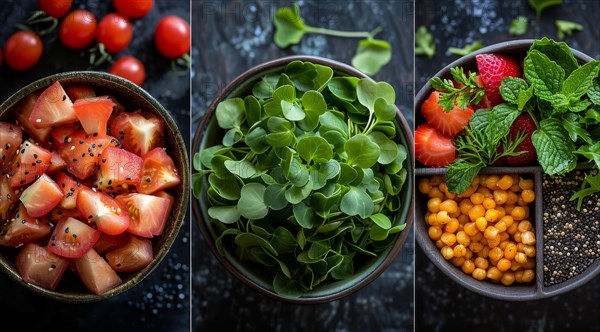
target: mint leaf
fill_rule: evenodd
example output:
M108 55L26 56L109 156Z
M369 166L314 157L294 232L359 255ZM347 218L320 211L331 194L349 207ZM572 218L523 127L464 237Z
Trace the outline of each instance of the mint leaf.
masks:
M567 173L575 169L577 162L577 158L573 153L575 146L564 129L560 120L553 118L543 120L539 123L539 127L532 135L532 142L536 150L538 156L538 160L545 173L549 175L555 175Z
M591 102L597 105L600 105L600 86L599 79L597 79L592 81L592 85L588 91L587 92L588 97L590 98Z
M570 111L576 113L585 111L591 104L593 103L588 100L583 99L585 100L581 100L571 101L568 107Z
M517 18L513 19L510 25L509 30L509 34L517 36L520 35L527 33L528 24L528 20L527 17L523 16L518 16Z
M508 102L513 104L517 104L519 96L521 92L528 89L529 87L526 81L520 78L511 77L503 78L500 88L500 92L504 100Z
M503 103L496 106L491 110L488 121L488 125L486 129L488 137L493 138L491 142L498 142L501 138L506 136L509 132L513 122L521 113L515 105Z
M544 54L537 50L530 50L525 59L525 76L534 88L535 95L544 100L551 101L553 95L561 90L565 75L565 70L562 68L555 62L551 60Z
M451 47L448 48L448 51L453 54L461 56L464 56L469 54L484 47L485 46L481 43L482 42L478 40L470 44L466 44L463 48Z
M448 166L448 170L445 176L445 180L449 191L456 194L460 194L466 191L472 182L474 178L484 166L483 164L479 163L475 163L469 162L463 159L457 159L452 163Z
M578 98L586 94L586 93L592 86L596 77L597 78L600 67L600 60L595 60L587 63L572 72L563 83L562 92L572 98Z
M600 141L597 142L593 144L589 143L591 145L587 146L581 146L575 153L579 154L587 158L595 163L597 168L600 168Z
M564 42L557 42L553 40L546 37L544 37L540 40L535 40L529 50L537 50L544 54L551 60L555 62L564 69L566 76L569 76L571 72L577 69L579 65L572 52L569 46Z
M548 7L562 4L562 0L528 0L529 5L535 10L538 17L539 18L543 10Z
M575 22L564 20L557 20L556 19L555 24L557 28L557 35L558 39L563 39L567 36L571 36L574 32L583 30L583 26L580 24Z
M526 90L521 90L518 97L517 102L517 106L518 110L522 111L525 107L526 105L533 96L534 95L533 90L533 86L528 86L530 87Z
M572 141L576 142L579 137L587 143L591 144L593 143L591 139L590 134L582 126L579 121L579 117L573 113L568 113L563 116L562 120L562 124Z

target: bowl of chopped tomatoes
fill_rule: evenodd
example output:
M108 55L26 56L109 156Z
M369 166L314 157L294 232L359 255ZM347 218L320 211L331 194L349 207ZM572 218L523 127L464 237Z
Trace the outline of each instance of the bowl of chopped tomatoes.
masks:
M117 295L133 287L151 273L167 254L183 223L189 200L188 159L186 145L176 124L167 111L146 91L129 81L108 73L85 71L61 73L40 79L22 88L0 105L0 168L2 172L0 189L0 269L17 283L40 295L64 302L93 302Z
M557 226L555 215L569 226L595 217L593 211L576 208L578 197L588 204L596 204L598 195L581 183L570 182L576 189L572 190L564 183L559 186L559 198L550 195L557 190L548 184L573 175L586 174L593 180L599 164L586 152L591 142L596 142L599 122L592 101L598 102L593 92L598 90L598 61L560 42L545 37L537 40L515 40L488 46L452 62L437 73L418 93L415 100L415 169L417 188L415 197L415 235L417 243L434 265L461 286L483 296L506 301L522 301L546 298L572 290L586 283L600 273L597 260L589 260L574 273L565 276L555 263L570 264L576 254L565 253L566 260L558 260L554 251L552 228ZM565 239L560 248L577 247L575 241ZM568 95L570 99L565 106L553 101ZM569 236L570 227L564 227L561 236ZM594 231L587 231L581 237L595 237ZM583 136L573 136L574 131Z

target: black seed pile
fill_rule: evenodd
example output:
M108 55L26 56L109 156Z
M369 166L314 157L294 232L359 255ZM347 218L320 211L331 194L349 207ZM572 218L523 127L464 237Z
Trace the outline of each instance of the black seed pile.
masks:
M570 198L575 191L579 190L586 172L576 170L565 175L552 177L544 175L543 179L544 243L543 253L544 269L544 286L550 286L564 282L584 272L595 260L600 259L600 193L585 197L579 211L577 209L577 200L570 201Z

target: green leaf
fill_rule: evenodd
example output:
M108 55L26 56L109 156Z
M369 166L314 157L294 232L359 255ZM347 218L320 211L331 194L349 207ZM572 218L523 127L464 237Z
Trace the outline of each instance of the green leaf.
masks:
M293 158L290 167L290 171L288 175L288 179L294 186L299 187L305 186L309 180L309 173L305 166L300 163L297 158Z
M477 40L470 44L465 45L463 48L453 47L449 47L448 50L450 53L461 56L465 56L471 53L484 47L485 45L482 44L481 41Z
M298 204L309 196L312 190L312 184L309 180L305 186L301 187L293 186L290 188L286 190L285 195L287 201L291 204Z
M536 50L530 50L525 59L525 76L534 88L535 95L544 100L550 101L557 92L561 91L565 75L565 71L555 62L551 60L544 54Z
M208 178L209 182L211 186L215 191L220 196L228 200L234 201L240 198L240 187L238 183L237 179L222 179L218 177L214 174L210 174Z
M307 206L303 203L296 203L293 207L293 214L297 223L302 227L306 229L312 229L316 225L317 221L317 217L314 212L313 209Z
M242 140L243 136L243 133L237 128L232 128L227 131L223 138L223 145L228 147L232 146Z
M348 140L345 145L345 152L347 153L348 163L351 165L356 165L362 168L369 168L375 164L380 156L381 151L380 147L366 136L362 134L358 134Z
M246 121L249 126L251 126L256 123L260 121L262 116L261 112L262 108L260 103L257 98L252 95L249 95L244 98L244 102L246 113Z
M397 112L395 105L389 104L382 98L378 98L375 102L374 109L374 113L378 122L389 121L395 119Z
M598 141L593 144L591 143L587 143L590 144L586 146L586 145L579 147L575 153L583 156L589 160L594 162L596 166L596 168L600 169L600 141Z
M286 276L283 272L278 272L273 281L273 288L275 292L281 295L292 298L297 298L302 296L303 292L297 281L293 280Z
M468 162L463 159L458 159L449 165L448 170L445 176L446 183L449 191L455 194L460 194L466 191L472 182L475 177L484 166L480 163L476 163Z
M267 133L262 127L257 127L252 130L244 137L244 141L246 144L254 153L261 154L267 151L270 147L267 143L265 137Z
M352 66L368 75L376 75L381 69L385 65L391 60L392 52L391 46L387 41L368 38L363 40L359 41L358 47L356 53L352 59Z
M595 80L598 77L598 73L600 68L600 61L595 60L587 63L572 72L563 84L562 91L565 95L569 95L571 99L572 98L578 98L585 95L592 86Z
M287 229L279 225L273 232L273 236L270 241L270 243L277 252L281 254L293 253L297 245L296 237Z
M420 26L417 30L415 34L415 47L414 52L416 56L422 56L424 55L431 59L435 54L435 50L436 46L433 40L433 36L428 32L426 26Z
M255 176L258 172L252 163L245 160L236 161L232 160L225 160L224 164L228 171L235 175L236 175L244 179L249 178Z
M368 109L372 114L374 111L376 99L380 98L384 99L388 104L394 104L396 96L393 87L389 83L385 82L375 82L367 78L363 78L358 81L357 87L357 97L360 103Z
M575 22L564 20L556 20L555 23L557 30L557 36L559 40L563 39L567 36L571 36L574 32L583 30L583 26L580 24Z
M408 154L407 148L403 145L399 144L397 144L398 152L396 159L391 163L385 166L385 172L388 174L396 174L401 171L404 167L404 162L407 158Z
M530 87L526 90L519 91L519 95L517 101L517 106L519 111L522 111L533 96L534 95L534 91L533 86L528 86Z
M378 163L385 165L392 163L396 158L398 154L398 148L397 144L388 138L381 132L371 132L368 136L371 140L379 146L380 150L380 154L377 160Z
M333 151L330 145L323 137L317 136L305 136L298 141L296 149L298 153L302 159L309 163L314 161L318 163L328 162L333 156Z
M570 73L579 67L579 65L572 52L570 48L566 43L562 42L557 42L553 40L546 37L544 37L541 39L535 40L529 50L536 50L544 54L551 60L555 62L564 69L565 73L565 77L569 77Z
M372 214L374 207L373 202L371 198L364 189L361 189L356 187L352 187L342 198L340 206L340 210L348 215L353 216L358 215L364 219L368 218Z
M579 116L573 113L568 113L563 116L562 121L562 125L567 132L569 136L573 142L577 142L577 139L580 138L588 144L592 144L593 142L591 138L589 133L583 127L578 120L579 120Z
M375 224L383 229L390 229L392 225L390 220L386 215L381 213L378 213L371 216L370 217L370 218Z
M305 118L305 114L301 107L296 103L294 102L289 102L285 100L280 101L282 111L285 118L291 121L299 121L304 119Z
M240 218L240 214L238 211L236 206L213 206L208 209L208 214L210 217L218 220L225 224L232 224L237 222Z
M352 258L346 255L344 255L341 263L331 270L331 276L335 279L342 280L351 277L354 273L354 266Z
M295 2L292 7L285 7L277 10L274 16L273 23L274 21L275 29L274 40L276 45L281 48L284 48L293 44L297 44L302 38L305 32L305 27L299 12L299 7Z
M319 117L327 111L327 104L322 94L317 91L311 90L304 93L301 98L303 110L305 114L305 118L298 123L299 127L308 132L312 131L318 126L319 122Z
M385 229L376 224L375 223L370 230L369 234L369 238L375 241L383 241L388 237L390 229Z
M344 164L340 164L340 171L339 176L336 182L340 184L349 184L353 182L357 177L358 175L356 170L349 165L342 163Z
M240 197L237 205L239 213L244 217L248 219L259 219L263 218L267 215L269 210L266 204L265 205L264 194L266 189L264 185L257 183L248 183L243 186L241 190Z
M220 127L223 129L239 128L239 127L244 120L245 111L245 107L244 100L240 98L232 98L224 100L217 105L216 114L217 121Z
M591 87L587 92L588 97L590 98L590 101L596 105L600 105L600 86L599 79L595 79L597 80L594 80Z
M309 249L308 253L308 257L312 259L323 258L328 253L331 248L331 245L329 240L325 240L321 241L316 241L312 243Z
M521 93L529 88L528 84L524 80L520 78L510 77L505 77L502 81L500 88L500 92L504 100L508 102L513 104L517 104L519 100L519 97Z
M245 232L236 236L234 242L238 245L244 248L256 247L260 247L267 250L274 255L279 255L275 249L268 241L261 237L255 234L247 232Z
M319 75L319 73L315 64L308 62L304 62L297 60L289 63L286 67L285 72L294 83L296 89L303 92L310 90L316 90L321 86L315 82L315 81Z
M356 90L359 79L356 77L349 77L343 76L341 77L334 77L328 82L327 86L330 92L337 98L351 102L353 102L357 99Z
M527 17L523 16L518 16L518 17L512 20L509 29L509 34L517 36L522 35L527 33L528 27L528 21Z
M566 173L571 171L576 167L577 159L573 153L574 149L574 144L569 138L561 123L558 119L551 118L542 120L539 124L539 128L532 134L532 142L536 150L538 156L538 160L545 173L549 175L557 175Z
M535 10L538 18L540 17L541 13L545 8L553 6L562 4L562 0L528 0L529 5Z
M493 138L492 141L497 143L501 138L507 136L514 121L521 113L515 105L503 103L496 106L492 109L489 115L488 124L486 129L486 133L488 137Z
M344 115L340 112L328 111L321 115L319 120L321 124L320 131L322 130L326 131L333 130L340 132L344 137L348 137L348 127L347 123L344 119Z
M264 201L267 207L275 211L280 210L286 207L288 203L285 197L285 187L279 184L270 184L266 189L264 195Z
M252 94L257 98L263 100L271 98L275 89L276 89L279 77L279 75L275 74L267 74L262 77L260 81L255 84L252 89Z
M328 82L332 79L333 75L333 69L327 66L323 65L315 64L315 68L317 72L317 76L315 78L313 82L313 87L315 87L311 90L316 90L317 92L321 92L326 87Z

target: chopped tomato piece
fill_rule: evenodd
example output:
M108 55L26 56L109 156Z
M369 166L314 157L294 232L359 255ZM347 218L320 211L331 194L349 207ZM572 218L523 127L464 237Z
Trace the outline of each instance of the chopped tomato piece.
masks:
M99 239L93 247L96 252L101 255L105 255L107 253L125 245L129 237L129 233L125 232L124 233L114 236L109 235L105 233L102 233Z
M45 215L57 206L63 197L63 193L55 181L46 174L42 174L36 181L23 191L20 197L20 200L26 208L29 215L37 218Z
M76 209L76 202L78 194L81 190L85 188L89 189L80 182L75 180L70 176L63 172L59 172L56 176L57 183L59 187L63 194L63 197L59 204L60 207L66 209Z
M70 217L80 220L84 219L81 215L77 209L66 209L62 208L58 205L57 207L48 213L48 217L52 222L57 223L63 219Z
M20 205L13 218L6 222L0 229L0 246L17 247L39 239L50 233L51 229L48 222L48 218L45 216L38 218L33 217L28 214L23 204Z
M74 102L79 99L94 97L96 96L95 92L93 88L85 85L69 85L64 87L67 94L70 99Z
M60 256L70 258L75 258L83 256L97 241L101 235L99 231L74 218L69 217L58 222L50 238L48 245L49 249L54 253Z
M151 150L159 146L164 126L163 121L155 115L138 110L134 112L123 112L116 117L111 123L111 135L121 140L126 149L142 157Z
M159 147L152 150L143 156L143 169L142 178L137 187L138 191L145 194L152 194L160 190L173 187L181 183L181 180L172 158L168 155L164 149Z
M117 196L116 200L122 204L126 209L130 218L130 224L127 232L147 238L151 238L155 235L160 235L164 228L170 203L168 198L164 198L146 194L135 193Z
M122 280L106 261L92 248L83 256L75 259L76 270L81 280L88 290L99 296L122 283Z
M69 264L69 260L52 253L47 247L43 247L35 243L27 243L20 251L16 258L16 267L19 274L24 282L33 284L49 290L55 290L61 279Z
M99 230L110 235L117 235L126 231L130 223L130 219L127 212L119 202L106 194L85 189L80 191L77 197L77 208L82 216L86 218L88 222L94 222Z
M49 150L51 153L51 159L50 159L48 168L46 169L46 173L50 175L55 175L58 171L62 171L66 169L67 165L67 164L64 159L60 156L59 152L54 148L53 148Z
M100 169L97 178L94 183L98 191L113 193L119 193L128 192L130 188L135 188L135 185L139 183L142 175L142 171L143 159L135 154L119 148L109 147L103 152L99 161Z
M67 171L80 179L85 179L95 173L97 169L99 157L104 150L111 146L120 146L120 142L116 139L110 136L99 137L85 133L82 129L65 138L69 142L58 149L61 156L67 163Z
M60 125L62 124L76 122L78 119L73 109L73 103L66 93L59 81L57 81L43 91L37 100L29 117L30 123L36 128L40 128Z
M0 122L0 170L3 170L14 157L19 147L22 142L22 132L20 128L15 124L4 122Z
M31 183L41 176L46 170L48 168L51 157L51 153L47 150L29 141L25 141L20 146L13 160L12 164L9 168L10 182L11 187L23 186Z
M154 257L153 254L152 244L149 239L138 237L134 235L129 235L127 241L124 245L109 252L106 255L107 260L112 269L118 272L133 272L141 270L151 263Z
M15 207L17 202L19 201L20 194L22 193L22 189L18 188L12 188L10 185L10 179L3 175L0 179L0 221L6 220L10 218Z
M82 126L86 133L91 134L97 133L101 137L106 135L107 129L107 123L115 105L107 96L103 96L99 97L77 99L73 105L73 109Z
M66 144L70 143L70 137L74 134L82 129L80 123L74 123L72 124L68 124L59 126L54 128L51 133L53 141L53 143L56 148L60 148Z
M33 93L26 97L22 103L20 104L15 116L17 124L21 126L26 133L37 142L42 145L44 145L48 142L51 132L51 127L39 128L34 127L29 120L30 115L36 102L38 98L39 94Z

